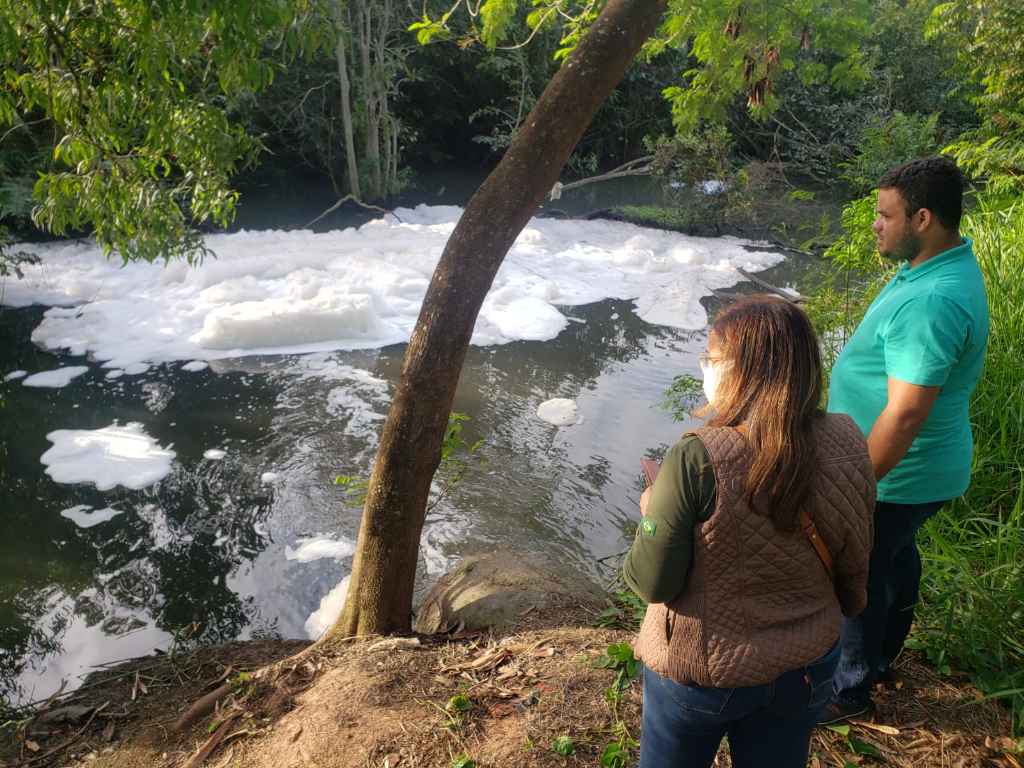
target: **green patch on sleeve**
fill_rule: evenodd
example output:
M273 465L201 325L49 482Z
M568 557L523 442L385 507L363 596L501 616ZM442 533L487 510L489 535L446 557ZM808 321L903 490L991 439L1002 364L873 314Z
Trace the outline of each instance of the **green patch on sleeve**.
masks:
M641 524L641 529L644 535L651 536L655 536L657 529L657 523L653 520L649 518L644 518Z

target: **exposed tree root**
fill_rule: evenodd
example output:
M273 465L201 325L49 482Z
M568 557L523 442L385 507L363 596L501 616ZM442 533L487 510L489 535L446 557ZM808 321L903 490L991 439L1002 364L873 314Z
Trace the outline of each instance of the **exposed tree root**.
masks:
M172 727L172 731L181 732L203 717L213 711L218 703L234 689L230 683L225 683L192 704L186 712L181 715Z
M182 768L199 768L213 752L223 740L232 724L242 713L236 710L228 714L211 735L183 765Z

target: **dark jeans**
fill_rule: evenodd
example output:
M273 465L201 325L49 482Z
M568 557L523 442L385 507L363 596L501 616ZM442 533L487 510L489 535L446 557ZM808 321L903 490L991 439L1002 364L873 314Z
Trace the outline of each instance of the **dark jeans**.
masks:
M640 768L705 768L712 764L723 736L728 735L733 767L738 768L759 768L769 764L775 768L802 768L806 766L811 731L832 692L832 679L839 655L838 643L825 656L809 665L786 673L768 684L741 688L710 688L680 684L645 668L644 673Z
M859 616L843 621L842 651L834 682L835 694L865 704L869 702L871 689L880 674L885 672L901 651L912 624L915 606L918 600L921 574L921 562L915 539L918 530L945 502L941 501L912 505L878 502L875 509L873 546L870 560L866 608Z

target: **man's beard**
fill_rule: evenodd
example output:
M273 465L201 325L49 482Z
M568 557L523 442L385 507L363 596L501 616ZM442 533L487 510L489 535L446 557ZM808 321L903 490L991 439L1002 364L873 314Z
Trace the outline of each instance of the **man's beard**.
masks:
M909 233L901 240L897 244L893 249L885 251L879 250L880 255L887 260L896 261L911 261L920 251L920 240L916 235Z

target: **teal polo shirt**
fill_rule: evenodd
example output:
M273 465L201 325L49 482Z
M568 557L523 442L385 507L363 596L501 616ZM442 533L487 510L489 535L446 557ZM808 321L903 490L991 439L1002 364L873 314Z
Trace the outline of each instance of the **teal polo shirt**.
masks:
M947 250L912 268L905 262L870 306L833 368L829 394L828 412L849 413L866 437L888 401L887 382L889 377L917 385L942 387L928 418L904 458L878 484L877 499L885 502L911 504L948 500L964 494L969 484L973 445L968 409L970 397L981 375L989 332L989 313L983 277L973 253L972 240L965 238L960 246Z

